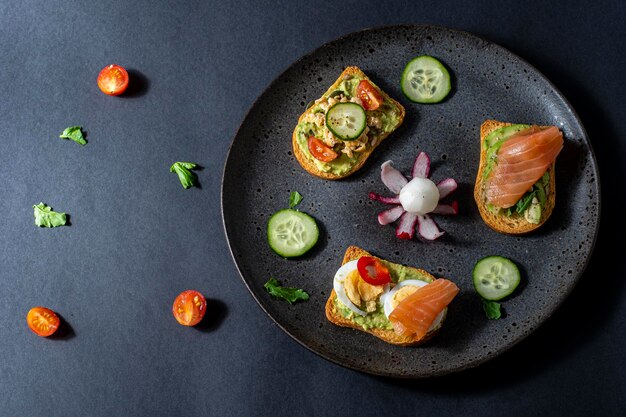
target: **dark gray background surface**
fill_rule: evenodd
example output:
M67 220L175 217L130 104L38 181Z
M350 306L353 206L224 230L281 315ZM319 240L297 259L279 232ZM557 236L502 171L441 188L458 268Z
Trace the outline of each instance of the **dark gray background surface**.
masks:
M457 2L317 2L276 4L256 1L189 2L108 1L90 2L3 2L0 6L0 172L0 295L0 416L339 415L620 415L626 403L625 318L623 245L616 244L626 228L623 222L626 140L618 124L626 119L623 80L626 69L626 11L620 2L523 3ZM602 176L603 200L602 224L596 250L586 274L564 305L536 333L502 356L477 369L434 380L398 381L359 374L322 360L293 341L266 317L246 290L232 263L222 228L219 199L221 174L228 147L248 107L274 77L300 56L327 41L359 29L394 23L433 23L466 30L493 41L522 56L551 79L577 110L596 152ZM182 289L197 288L209 298L209 317L199 329L183 328L171 317L171 301ZM100 94L94 79L101 68L113 61L133 70L137 87L124 97L114 98ZM44 340L33 335L24 323L27 310L34 305L46 305L61 314L67 324L60 337ZM71 215L71 226L49 230L34 227L31 206L41 201ZM205 167L199 174L202 189L183 190L168 166L176 160L193 160ZM56 138L65 127L75 124L86 126L89 144L84 147Z

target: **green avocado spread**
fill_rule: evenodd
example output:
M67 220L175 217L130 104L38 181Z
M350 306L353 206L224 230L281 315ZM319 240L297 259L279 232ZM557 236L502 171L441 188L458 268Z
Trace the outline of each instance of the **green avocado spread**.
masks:
M341 175L347 172L358 162L359 154L355 154L351 157L344 153L334 160L328 163L323 162L318 160L311 155L309 151L307 142L309 136L314 136L318 138L322 137L324 128L313 123L309 122L301 122L297 128L297 141L304 154L307 155L320 171L332 173L336 175Z
M384 314L384 306L380 299L377 302L377 307L375 311L369 313L365 316L358 315L353 312L335 297L333 301L335 311L339 313L341 316L350 320L357 324L365 330L372 328L376 328L392 330L393 326ZM421 280L427 282L431 282L432 280L429 275L422 271L413 269L405 266L396 264L383 260L380 261L387 267L390 273L393 284L406 280Z
M506 209L487 204L487 207L493 212L497 214L503 214L509 217L522 216L530 223L539 224L542 216L547 199L546 197L549 192L550 179L549 172L546 171L540 180L533 185L530 190L526 192L514 206ZM515 124L497 129L490 133L485 139L485 145L487 149L486 165L483 171L483 180L487 180L497 162L497 155L503 143L513 136L514 134L532 126L525 124Z
M314 136L319 139L324 139L326 127L312 122L303 120L296 126L296 140L303 154L321 171L338 175L342 175L348 172L361 161L363 152L354 152L349 156L341 151L344 145L343 141L336 139L337 144L332 149L340 155L335 160L328 162L323 162L313 157L308 148L308 136ZM370 139L374 136L390 133L401 124L401 112L389 98L383 95L384 101L378 109L371 111L367 110L369 132L367 134ZM357 85L364 78L356 76L342 81L336 88L329 90L306 111L326 115L323 104L327 104L329 98L341 95L349 99L355 97ZM370 120L377 120L377 126L370 125ZM366 147L372 146L369 138Z

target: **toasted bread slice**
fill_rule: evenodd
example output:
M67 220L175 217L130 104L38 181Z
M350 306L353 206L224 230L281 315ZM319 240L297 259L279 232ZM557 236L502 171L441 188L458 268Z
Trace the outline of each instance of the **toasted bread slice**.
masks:
M423 337L418 339L413 336L402 336L391 330L376 328L370 328L366 330L354 321L341 315L336 306L336 294L333 289L325 306L326 317L330 322L339 326L351 328L369 333L388 343L400 346L415 346L427 341L437 334L443 324L447 310L442 321L438 327L430 331ZM373 256L365 250L355 246L349 246L346 251L342 263L342 265L353 260L358 259L363 256ZM424 281L431 282L437 278L421 269L393 264L410 270L417 275Z
M376 135L376 141L372 145L371 140L367 147L364 151L355 153L356 159L355 163L347 171L340 174L331 173L318 168L312 155L298 143L298 126L308 114L312 113L315 106L312 106L308 109L299 117L298 124L294 129L292 136L292 143L294 155L302 167L308 172L315 176L329 180L337 180L347 177L360 169L374 150L385 139L402 124L405 116L405 108L381 89L374 83L356 66L352 66L346 68L331 87L324 94L321 99L329 97L331 93L337 90L344 80L355 77L359 79L368 80L380 92L384 99L384 103L395 108L398 113L398 119L399 121L392 131Z
M513 125L510 123L506 123L493 120L487 120L481 125L480 136L480 162L474 189L474 197L481 215L484 221L489 227L498 232L515 235L528 233L538 228L546 222L550 216L554 208L556 195L555 178L555 163L552 163L548 169L550 181L546 196L546 202L542 212L540 222L536 224L528 222L523 216L518 216L510 217L505 214L495 213L488 208L486 203L485 182L483 178L483 174L487 161L487 147L484 139L492 132L503 127Z

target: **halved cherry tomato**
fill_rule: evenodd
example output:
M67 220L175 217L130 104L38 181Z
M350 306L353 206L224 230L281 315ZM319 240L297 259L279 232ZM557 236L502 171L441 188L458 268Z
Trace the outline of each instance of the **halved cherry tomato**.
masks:
M331 148L326 145L319 139L311 135L308 140L308 146L309 150L313 157L323 162L329 162L337 158L338 154Z
M128 86L129 82L129 76L126 70L122 67L115 64L111 64L101 70L98 76L97 81L98 85L102 92L108 95L118 95L124 92Z
M187 290L177 296L174 302L172 310L174 316L181 325L188 326L194 326L202 320L206 310L206 299L202 294L194 290Z
M60 324L60 320L53 310L43 307L32 307L27 314L27 324L32 331L39 336L46 337L55 333Z
M357 263L357 268L362 279L368 283L374 285L383 285L392 281L388 270L378 259L367 256L362 256Z
M370 82L366 80L362 80L357 87L357 95L362 102L365 110L374 110L378 109L384 100L381 94Z

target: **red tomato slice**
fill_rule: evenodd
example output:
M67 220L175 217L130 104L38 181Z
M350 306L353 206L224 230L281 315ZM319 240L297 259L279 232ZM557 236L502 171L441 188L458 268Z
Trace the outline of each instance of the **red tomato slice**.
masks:
M202 294L194 290L187 290L178 295L175 300L172 309L173 315L180 324L186 326L194 326L202 320L206 310L206 299Z
M27 324L32 331L39 336L46 337L55 333L60 324L60 320L53 310L43 307L33 307L27 314Z
M319 139L311 135L308 140L308 146L309 150L313 157L323 162L329 162L337 158L338 154L331 148L326 145Z
M357 268L362 279L368 283L374 285L383 285L392 281L388 269L377 259L372 257L364 256L357 261Z
M124 92L128 86L129 82L129 76L126 70L122 67L115 64L111 64L101 70L98 76L97 81L99 87L102 92L108 95L118 95Z
M374 110L378 109L384 100L381 94L370 82L366 80L362 80L357 87L357 95L362 102L365 110Z

